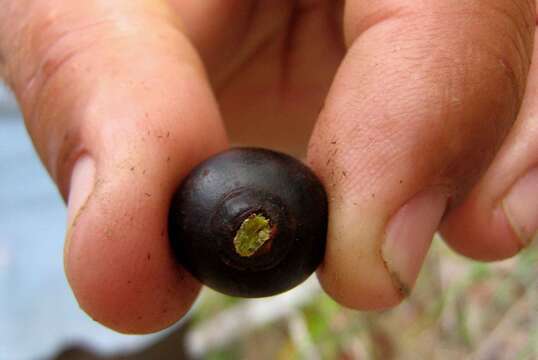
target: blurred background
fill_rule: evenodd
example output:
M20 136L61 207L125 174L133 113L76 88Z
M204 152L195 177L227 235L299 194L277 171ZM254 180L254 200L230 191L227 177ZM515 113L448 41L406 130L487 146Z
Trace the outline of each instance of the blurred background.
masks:
M380 313L358 312L342 308L322 293L314 277L297 288L279 296L258 300L234 299L205 289L188 317L171 328L158 334L143 336L121 335L105 328L93 321L79 309L63 273L62 255L66 212L62 200L34 152L14 100L0 83L0 360L39 359L192 359L437 359L538 359L538 248L537 241L517 257L493 264L482 264L460 257L435 238L424 268L411 296L397 308Z

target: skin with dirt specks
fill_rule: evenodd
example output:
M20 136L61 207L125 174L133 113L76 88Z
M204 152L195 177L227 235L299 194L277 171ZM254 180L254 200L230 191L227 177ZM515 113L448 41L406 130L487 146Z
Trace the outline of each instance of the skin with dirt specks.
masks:
M174 196L169 217L169 231L171 243L179 262L199 280L206 285L228 295L244 297L260 297L274 295L292 288L306 279L320 264L324 253L327 225L327 201L324 189L310 169L294 158L274 151L251 148L242 148L225 151L209 159L194 169L184 181ZM271 227L271 237L249 257L239 255L234 244L234 239L245 220L252 218L253 214L267 218Z

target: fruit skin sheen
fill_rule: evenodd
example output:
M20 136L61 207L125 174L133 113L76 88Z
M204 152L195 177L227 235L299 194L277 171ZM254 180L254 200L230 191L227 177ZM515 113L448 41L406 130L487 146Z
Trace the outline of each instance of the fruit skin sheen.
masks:
M308 167L291 156L270 150L255 148L235 148L215 155L199 165L187 176L173 197L169 217L169 236L174 253L180 264L202 283L215 290L228 295L242 297L262 297L274 295L290 289L301 283L314 272L323 259L326 241L328 210L326 193L320 181Z

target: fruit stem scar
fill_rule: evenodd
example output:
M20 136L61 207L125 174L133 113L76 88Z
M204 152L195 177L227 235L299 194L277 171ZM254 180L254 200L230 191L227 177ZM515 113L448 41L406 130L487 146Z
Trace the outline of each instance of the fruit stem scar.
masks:
M243 221L233 240L236 253L243 257L249 257L255 254L271 237L271 226L267 218L260 214L253 213Z

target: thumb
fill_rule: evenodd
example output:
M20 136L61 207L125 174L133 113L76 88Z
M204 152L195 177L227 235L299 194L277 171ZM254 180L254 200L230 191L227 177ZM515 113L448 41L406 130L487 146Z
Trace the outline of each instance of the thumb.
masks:
M67 278L81 307L96 321L121 332L138 333L157 331L173 323L187 311L198 293L199 284L175 264L167 240L167 216L170 200L177 185L193 165L226 146L223 127L201 63L189 42L178 29L176 21L163 3L142 1L113 1L71 2L65 1L53 8L53 2L33 2L18 31L14 40L1 41L9 81L21 103L29 132L40 156L63 196L68 199L68 223L64 259ZM9 21L28 4L23 1L9 8Z

